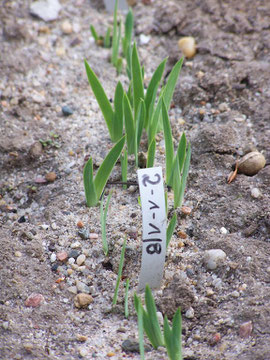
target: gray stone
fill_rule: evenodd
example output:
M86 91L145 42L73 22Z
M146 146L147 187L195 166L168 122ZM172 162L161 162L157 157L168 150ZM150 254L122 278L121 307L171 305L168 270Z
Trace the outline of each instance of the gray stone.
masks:
M226 259L226 254L223 250L219 249L212 249L207 251L206 250L204 257L204 262L207 269L212 270L213 270L222 265L223 265Z
M58 0L42 0L34 2L33 2L30 7L30 11L31 15L38 17L46 22L52 21L57 19L58 18L58 14L61 9L61 6Z

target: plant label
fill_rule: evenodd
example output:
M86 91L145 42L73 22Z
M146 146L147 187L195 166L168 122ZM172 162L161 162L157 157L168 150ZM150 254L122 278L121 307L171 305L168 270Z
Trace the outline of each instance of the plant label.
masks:
M148 284L153 289L160 287L163 275L166 251L166 218L165 199L162 172L162 167L154 167L152 168L141 169L137 170L142 210L143 230L143 235L142 244L143 248L138 290L141 291L145 289L145 285Z

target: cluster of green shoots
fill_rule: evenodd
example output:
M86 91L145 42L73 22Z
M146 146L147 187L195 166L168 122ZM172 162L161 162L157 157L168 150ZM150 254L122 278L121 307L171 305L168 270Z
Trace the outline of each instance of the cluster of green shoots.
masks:
M165 180L168 189L172 189L174 193L174 210L182 205L190 163L191 149L184 132L175 150L171 126L168 113L183 62L183 57L175 64L168 77L165 85L162 81L167 59L163 60L155 70L146 90L144 84L144 68L140 62L136 42L132 46L133 14L129 9L125 22L125 32L122 41L122 55L126 60L126 70L130 83L126 90L119 80L116 86L112 105L101 83L89 64L85 59L85 67L89 83L97 101L106 123L111 141L114 145L105 158L94 176L93 165L93 158L89 159L85 165L83 175L86 203L88 207L97 206L100 201L100 215L103 250L106 257L109 252L106 234L106 219L112 192L110 192L104 206L104 190L113 169L118 159L120 160L123 187L127 188L128 156L134 156L135 167L139 167L139 154L142 135L146 133L148 145L146 167L154 167L156 148L156 136L158 132L163 131L165 143ZM145 310L142 305L141 299L135 293L134 303L138 318L140 348L141 358L144 359L143 331L155 349L162 345L166 347L168 355L171 360L182 360L181 347L181 315L180 308L175 312L171 327L165 315L162 333L157 316L155 303L148 284L145 289ZM118 75L122 70L123 58L119 55L120 49L122 24L117 18L118 0L115 0L113 31L109 27L104 38L98 35L94 27L90 27L93 36L97 44L108 48L112 47L111 62L116 67ZM122 248L116 286L113 301L113 307L117 302L118 292L122 274L126 244L126 237ZM175 211L168 225L166 243L168 247L177 223L177 215ZM127 279L125 285L125 316L129 317L128 301L129 279ZM167 208L167 191L165 197Z
M116 0L114 10L113 29L113 33L111 37L112 28L108 26L105 36L99 35L93 25L90 26L90 30L95 41L97 45L102 46L106 48L112 48L111 62L115 67L119 75L122 70L123 64L123 57L124 57L127 63L126 69L128 77L131 78L130 71L130 67L131 59L130 61L131 49L131 44L133 27L134 19L132 10L130 8L127 14L125 20L125 28L124 35L121 39L122 33L122 23L120 19L118 22L118 0ZM124 56L119 56L120 50L120 45L122 39L122 55Z

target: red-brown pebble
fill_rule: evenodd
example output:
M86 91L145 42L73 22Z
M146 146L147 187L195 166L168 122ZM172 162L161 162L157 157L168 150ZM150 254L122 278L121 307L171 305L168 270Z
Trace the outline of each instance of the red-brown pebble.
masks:
M32 293L25 301L25 306L30 307L36 307L43 303L45 299L44 299L43 295L35 293Z
M192 211L192 209L191 208L186 206L182 206L181 209L182 214L186 215L190 215Z
M62 251L56 254L58 260L62 262L66 261L68 257L68 255L66 251Z
M77 227L79 228L83 228L84 226L83 222L80 220L77 222Z
M49 182L54 182L56 178L56 174L54 172L50 172L45 175L45 179Z
M181 230L177 232L178 237L182 239L186 239L187 238L187 234L183 231Z
M241 325L239 331L239 336L242 338L247 338L251 335L253 328L253 326L252 321L247 321L249 322L246 322L242 324Z
M221 339L221 337L220 333L215 333L214 335L213 333L209 339L209 343L211 346L215 346Z

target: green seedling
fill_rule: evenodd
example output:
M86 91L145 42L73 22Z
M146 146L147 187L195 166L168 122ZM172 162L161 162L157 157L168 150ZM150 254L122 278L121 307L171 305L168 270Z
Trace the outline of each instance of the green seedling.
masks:
M166 314L164 318L163 329L163 333L161 331L156 312L156 308L154 300L150 287L146 284L145 291L145 296L146 310L143 308L141 300L135 292L134 297L134 304L136 312L138 317L139 339L141 358L144 353L144 346L143 331L145 332L149 340L156 350L159 346L165 346L170 360L182 360L182 353L181 334L182 328L181 313L180 308L178 308L173 318L172 327L170 326Z
M168 225L166 233L166 247L168 248L170 242L174 231L176 226L177 220L177 216L175 212L174 214Z
M132 36L134 20L133 13L130 7L129 11L126 16L125 23L125 35L122 39L122 48L123 54L127 62L127 64L126 71L129 78L131 81L131 48Z
M96 44L100 46L104 46L106 48L110 48L111 46L111 27L107 27L109 28L107 30L104 38L102 35L98 35L98 34L94 26L92 25L90 25L90 30L92 35L94 39Z
M180 308L178 308L173 318L172 326L171 328L168 322L167 316L165 314L164 321L164 336L165 346L170 360L182 360L182 327L181 312Z
M110 175L113 168L123 149L125 142L125 137L122 137L114 146L107 155L103 161L97 172L94 178L93 171L93 162L91 157L85 165L83 173L84 189L85 191L86 203L88 207L96 206L99 200L101 195Z
M128 302L128 298L129 284L130 281L127 277L125 284L125 304L124 302L125 306L124 304L125 313L125 317L128 318L129 316Z
M146 310L142 308L143 318L143 327L146 334L153 347L156 349L160 346L164 346L164 339L161 331L160 326L158 321L157 312L153 296L149 285L146 285L145 290L145 300ZM141 300L135 292L134 297L134 304L137 315L142 305Z
M124 262L124 258L126 246L127 237L125 237L121 252L119 267L118 272L117 281L114 294L113 301L113 306L115 306L117 302L118 292L121 279L122 275L123 266Z
M101 226L102 238L103 250L106 257L108 254L108 245L106 233L106 222L109 205L110 200L112 195L112 191L110 191L105 207L105 210L104 208L103 201L104 197L103 195L100 204L100 218Z
M118 24L117 16L118 4L118 0L115 0L114 14L113 29L112 49L112 55L111 60L113 65L118 69L119 65L117 64L119 59L119 50L121 35L121 20Z
M156 146L156 142L155 138L154 138L151 143L148 149L147 159L147 163L146 167L148 168L149 167L153 167L154 165L155 156Z
M187 152L186 149L187 143L185 133L182 134L177 151L175 156L174 154L174 150L172 133L165 101L162 100L162 114L164 134L165 141L166 175L166 182L168 186L172 187L174 194L174 208L180 207L182 205L187 178L190 162L191 155L191 151L190 144L188 144Z
M123 187L125 189L127 189L127 185L125 183L127 183L127 176L128 160L127 150L126 148L120 158L121 164L121 173L122 177Z
M118 141L123 135L123 99L124 91L121 83L119 81L115 89L114 102L114 110L101 84L96 75L89 65L85 59L85 66L88 79L89 83L96 98L100 108L102 112L107 125L111 139L114 142Z
M138 301L137 310L138 325L139 341L139 347L141 360L143 360L145 359L144 352L144 329L143 316L143 312L144 310L142 305L140 301ZM134 296L134 304L136 300L137 301L135 296L136 294Z

